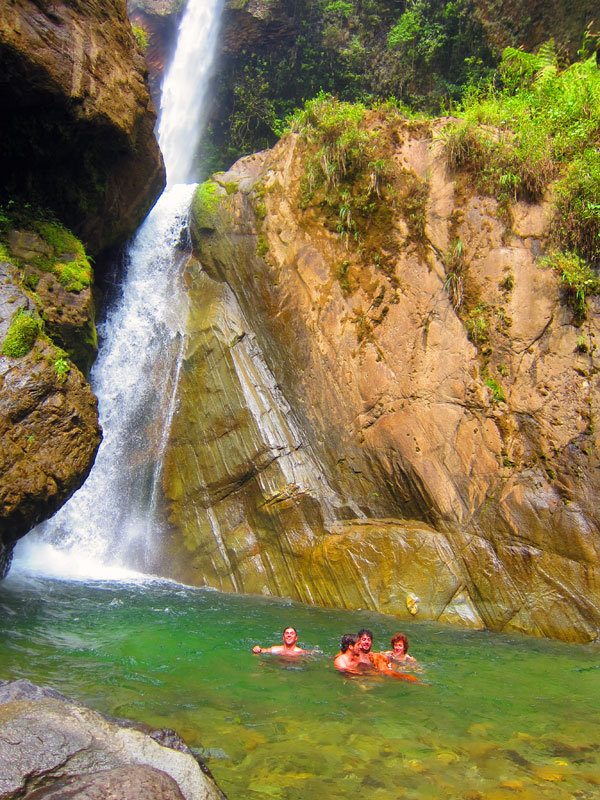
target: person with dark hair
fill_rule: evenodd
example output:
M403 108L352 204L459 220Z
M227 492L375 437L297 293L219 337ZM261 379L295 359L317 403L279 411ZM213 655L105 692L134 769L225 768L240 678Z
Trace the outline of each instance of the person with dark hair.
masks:
M338 670L346 672L358 672L361 664L358 641L358 637L354 634L346 634L341 637L340 651L334 659L334 665Z
M391 639L391 650L383 653L390 662L401 663L416 663L416 659L412 656L408 654L409 643L407 637L402 633L396 633Z
M373 634L371 630L367 629L362 629L358 631L358 647L360 655L360 661L364 664L372 665L371 651L373 639Z
M256 654L267 653L291 657L300 656L309 652L297 646L298 635L296 629L291 626L287 626L283 632L283 645L275 645L267 648L263 648L258 645L254 645L252 652Z

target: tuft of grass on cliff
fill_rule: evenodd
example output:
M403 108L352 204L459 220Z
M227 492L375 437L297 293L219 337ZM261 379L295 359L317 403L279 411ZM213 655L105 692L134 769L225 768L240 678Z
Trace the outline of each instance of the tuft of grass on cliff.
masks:
M496 78L480 89L473 89L468 93L458 114L462 119L446 129L446 150L450 167L469 170L475 180L478 190L496 197L505 211L516 200L539 201L550 188L554 210L552 236L555 247L584 260L594 269L600 268L600 73L595 54L587 58L582 47L582 60L561 69L552 42L548 42L533 55L511 48L506 48Z
M49 247L47 254L40 253L32 258L28 263L42 271L54 274L61 285L69 292L79 292L93 283L93 271L90 261L80 240L48 212L28 206L21 207L9 202L6 206L0 207L0 245L7 254L10 250L8 243L10 230L23 230L35 232ZM9 259L18 266L24 266L12 255Z

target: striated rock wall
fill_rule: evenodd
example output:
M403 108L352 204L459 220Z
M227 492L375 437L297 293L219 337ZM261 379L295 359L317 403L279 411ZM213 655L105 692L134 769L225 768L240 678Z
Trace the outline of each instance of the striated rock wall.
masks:
M0 171L5 198L49 208L82 239L91 253L95 255L133 233L164 186L164 169L153 131L156 116L146 82L147 69L127 18L125 0L66 0L56 3L17 0L3 5L0 21L0 99L5 117L0 162Z
M596 503L599 478L596 421L598 408L597 301L591 300L586 321L578 328L552 273L535 265L547 235L547 205L514 204L510 227L493 199L476 195L465 177L448 174L436 127L398 120L371 124L391 127L396 192L410 195L416 185L427 186L422 238L414 237L414 219L397 204L368 259L346 244L318 201L300 210L305 145L289 134L273 149L239 161L228 173L215 176L213 201L195 209L194 240L205 275L196 271L193 283L242 316L237 330L222 322L226 314L191 308L192 339L203 346L190 345L164 480L174 534L170 541L173 573L192 583L289 596L326 605L373 608L407 617L414 609L421 616L578 641L596 640L600 624L600 543ZM241 376L233 353L252 335L276 386L269 399L257 378ZM459 315L449 295L450 250L457 239L463 243L464 301ZM296 437L272 445L260 420L283 413ZM290 475L282 464L291 454L303 468ZM262 398L264 408L251 408L248 385ZM209 469L190 479L189 465L207 463ZM194 432L198 416L211 420L201 435ZM286 398L278 413L270 403L278 391Z

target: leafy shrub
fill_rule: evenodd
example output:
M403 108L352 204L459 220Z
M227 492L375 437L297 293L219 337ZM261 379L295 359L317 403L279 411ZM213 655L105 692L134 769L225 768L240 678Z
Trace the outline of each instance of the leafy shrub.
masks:
M379 130L369 130L369 119L373 120L375 115L362 104L347 103L321 91L316 98L306 103L304 109L296 112L290 121L290 128L301 136L307 145L301 204L305 208L319 191L319 205L334 217L335 227L340 235L360 249L363 238L373 221L389 212L389 191L388 182L392 174L390 163L385 156L384 142Z
M587 262L572 252L565 252L555 251L538 260L538 264L543 267L552 268L556 274L566 294L568 302L574 312L577 319L584 319L586 311L586 297L600 293L600 279L595 274Z
M318 147L307 168L310 190L324 182L335 186L344 178L349 179L364 170L375 155L373 135L361 127L366 111L364 104L343 102L321 91L316 98L307 102L304 108L296 112L290 119L290 130L298 133L310 144Z
M30 352L37 337L41 330L41 321L30 312L19 309L13 317L7 334L2 345L2 355L15 358L24 356Z
M560 70L552 42L540 47L538 54L527 54L509 47L505 50L496 80L481 90L473 90L465 99L461 123L450 125L445 134L446 155L450 166L469 169L474 176L479 190L496 196L505 207L514 199L538 200L554 181L556 189L554 232L559 247L576 252L594 266L600 266L600 156L600 73L595 56Z
M148 33L143 26L132 25L132 30L138 44L142 50L146 50L149 45L149 38Z
M503 390L499 383L494 379L486 375L483 380L485 385L491 390L492 394L492 399L494 403L506 402L506 398Z

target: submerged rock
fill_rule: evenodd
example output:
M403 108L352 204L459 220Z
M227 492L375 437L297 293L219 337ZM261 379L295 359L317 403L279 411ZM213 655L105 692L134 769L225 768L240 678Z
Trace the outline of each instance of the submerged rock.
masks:
M160 731L108 718L68 699L54 690L35 686L25 679L12 682L0 682L0 722L3 730L0 745L0 800L56 800L67 797L84 797L93 800L109 797L118 800L138 800L149 797L164 800L223 800L224 796L219 790L205 767L200 765L180 738L171 731Z
M582 332L593 343L600 335L594 298L582 330L576 327L553 274L536 266L536 256L544 245L549 216L547 205L514 204L510 231L494 200L476 195L467 179L449 173L435 126L372 112L368 124L387 138L393 192L356 249L336 231L344 228L318 192L308 204L304 193L306 147L296 135L288 135L273 149L239 161L228 173L217 175L194 208L193 235L203 272L193 267L188 346L164 476L170 523L181 534L170 538L171 571L191 583L291 597L327 605L378 609L408 619L407 595L414 597L417 616L579 641L596 640L600 626L600 521L594 500L600 487L597 433L593 426L598 404L598 359L594 346L584 352L576 346ZM460 240L464 297L459 306L450 288L452 246Z

